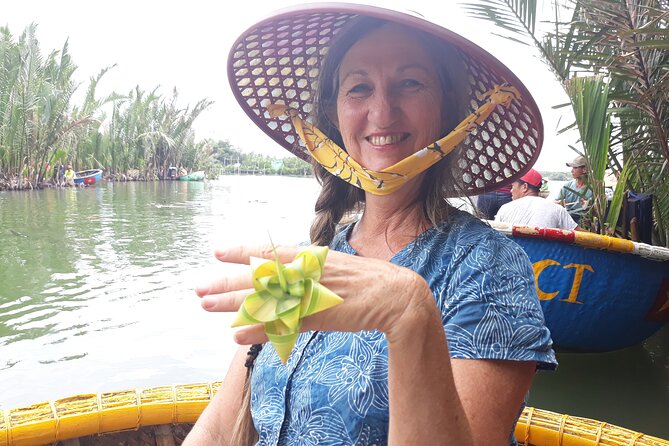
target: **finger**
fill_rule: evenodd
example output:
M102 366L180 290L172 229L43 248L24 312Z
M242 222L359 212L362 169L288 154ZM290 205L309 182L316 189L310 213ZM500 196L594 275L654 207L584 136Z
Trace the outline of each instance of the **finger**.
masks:
M235 263L249 264L250 257L255 257L269 259L274 259L277 257L282 262L286 263L292 261L299 250L295 247L287 247L266 245L253 247L245 246L239 246L215 250L215 255L217 259L224 262Z
M234 341L240 345L259 344L263 344L269 341L266 334L265 334L263 325L256 325L244 327L236 331L234 335Z
M202 299L201 304L204 309L210 312L232 312L237 311L247 296L255 291L252 289L246 289L246 290L230 292L226 293L206 296Z
M208 295L219 294L251 288L253 285L251 273L248 270L247 274L239 274L221 277L213 281L196 286L195 291L198 296L201 297Z

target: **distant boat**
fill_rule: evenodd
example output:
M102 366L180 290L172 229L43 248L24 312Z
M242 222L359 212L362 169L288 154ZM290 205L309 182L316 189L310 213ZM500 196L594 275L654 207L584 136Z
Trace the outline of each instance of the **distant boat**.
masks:
M220 386L221 382L167 386L94 394L84 394L14 409L0 410L0 446L33 446L51 444L82 445L143 445L173 446L181 443ZM669 446L668 441L603 422L560 414L526 406L521 415L514 431L518 443L547 446L582 446L586 445L613 446L627 445L644 446ZM337 439L325 437L329 444L334 444Z
M90 170L80 171L75 173L74 184L78 185L82 184L87 186L89 185L93 185L102 181L102 177L103 169L92 169Z
M536 287L545 318L555 346L563 350L587 352L601 352L619 349L640 343L649 337L669 321L669 249L588 232L518 226L495 222L488 222L497 230L513 238L527 253L533 265Z
M180 176L179 175L178 180L183 181L204 181L205 177L205 172L203 171L198 171L185 175Z

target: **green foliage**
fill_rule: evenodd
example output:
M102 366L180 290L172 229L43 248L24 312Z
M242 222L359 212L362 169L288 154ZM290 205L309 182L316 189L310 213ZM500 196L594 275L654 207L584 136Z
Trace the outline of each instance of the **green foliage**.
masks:
M72 79L77 68L70 56L67 41L59 51L54 51L45 57L41 54L36 34L37 25L31 24L16 41L7 28L0 28L0 184L14 181L21 187L32 187L40 181L53 178L60 164L73 164L75 171L102 167L108 174L123 175L131 171L138 171L140 177L146 179L165 178L170 166L183 167L191 171L204 170L210 179L224 173L298 175L311 175L310 165L294 157L281 160L252 153L246 155L226 141L196 141L192 127L197 117L213 103L205 98L191 107L179 107L177 89L167 98L156 89L144 91L139 85L125 94L113 93L106 97L98 97L97 86L114 65L107 67L90 79L82 104L73 104L72 97L78 87Z
M21 181L19 187L32 186L39 180L52 177L48 169L60 163L72 163L76 171L100 167L111 173L125 174L129 169L140 169L142 177L149 179L164 176L171 165L197 169L211 169L210 175L218 168L209 142L196 142L192 128L193 121L213 103L205 98L190 108L177 107L177 90L173 91L171 97L165 98L157 92L157 88L147 93L138 86L125 95L114 93L105 98L99 98L96 92L99 82L113 66L105 68L91 79L83 102L80 106L73 104L72 97L78 87L73 78L76 67L70 56L67 41L60 51L54 51L45 57L41 54L36 34L36 25L32 24L15 40L7 28L0 28L0 179Z
M523 0L496 1L492 0L481 0L475 3L465 5L465 9L469 10L470 14L475 17L492 21L499 27L508 32L506 37L521 43L526 44L527 37L532 38L535 32L536 16L536 0L523 1Z
M278 158L251 153L244 153L232 146L228 140L216 142L213 146L216 160L222 165L221 173L226 174L247 174L270 175L305 176L313 175L311 165L297 157L293 156L282 158Z
M277 175L296 176L309 176L313 173L311 165L300 159L294 156L282 158L278 158L252 153L238 153L238 155L230 158L226 158L223 166L222 173L229 174Z
M509 40L533 43L562 84L581 97L576 100L571 94L572 102L586 157L593 189L597 188L602 169L610 169L618 178L618 185L607 221L611 226L607 229L612 232L615 214L624 191L629 189L654 195L654 217L657 242L669 247L669 132L669 77L666 70L669 65L669 35L668 31L669 5L665 0L573 0L563 3L554 1L549 22L553 29L538 36L535 26L537 3L533 0L482 0L469 2L466 7L473 16L490 21L502 29ZM599 219L604 205L600 197L595 200L594 212ZM598 76L606 86L596 84L601 81L573 81L581 77ZM590 86L573 87L574 82L591 82ZM566 21L560 20L563 15L571 17ZM603 121L604 108L609 117ZM595 121L604 124L599 129ZM601 225L600 230L605 231L606 227Z
M614 190L613 196L609 208L609 212L606 221L606 228L608 228L612 231L615 230L620 214L622 206L629 175L632 170L633 162L627 162L624 167Z
M587 164L589 185L593 193L593 200L591 212L594 218L595 226L587 229L604 231L602 224L604 222L607 209L607 201L604 188L604 179L606 174L607 160L610 143L611 123L608 111L608 93L609 89L607 81L602 76L593 76L589 77L574 77L567 82L567 91L570 97L582 143ZM611 216L613 222L617 221L618 215Z

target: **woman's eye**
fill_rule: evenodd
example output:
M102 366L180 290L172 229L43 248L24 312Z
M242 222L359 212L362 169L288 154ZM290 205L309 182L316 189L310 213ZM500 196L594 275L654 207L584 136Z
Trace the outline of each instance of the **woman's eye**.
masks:
M371 87L369 85L365 84L359 84L352 87L348 90L348 94L352 96L362 96L367 94L371 91Z
M413 79L407 79L401 82L401 86L404 88L415 89L422 87L422 83L417 80Z

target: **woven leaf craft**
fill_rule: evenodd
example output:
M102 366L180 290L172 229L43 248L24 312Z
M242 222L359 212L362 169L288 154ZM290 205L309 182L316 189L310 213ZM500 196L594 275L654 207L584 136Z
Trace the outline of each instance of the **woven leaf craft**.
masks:
M285 364L297 339L303 318L342 303L343 299L319 283L328 251L328 247L312 246L299 252L291 263L284 265L277 259L270 260L251 257L250 261L255 292L246 297L238 311L236 318L233 322L232 327L256 324L263 324L265 331L281 360Z

